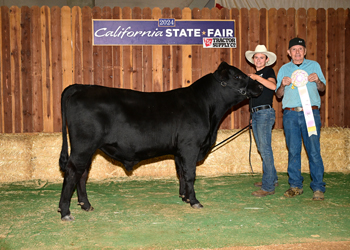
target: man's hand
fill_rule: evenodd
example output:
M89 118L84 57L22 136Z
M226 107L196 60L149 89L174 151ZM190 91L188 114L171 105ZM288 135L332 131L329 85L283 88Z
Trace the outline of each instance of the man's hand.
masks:
M277 91L276 90L276 95L278 98L282 98L282 97L284 94L284 88L292 83L292 79L289 77L284 77L282 80L281 84Z
M325 84L321 81L320 80L317 74L315 73L313 73L308 76L308 81L311 82L315 82L317 85L317 89L322 92L325 90Z
M282 80L282 81L281 85L286 86L290 85L292 83L292 79L289 77L284 77Z
M316 82L316 84L319 80L319 78L317 74L315 73L313 73L308 76L308 81L311 82Z

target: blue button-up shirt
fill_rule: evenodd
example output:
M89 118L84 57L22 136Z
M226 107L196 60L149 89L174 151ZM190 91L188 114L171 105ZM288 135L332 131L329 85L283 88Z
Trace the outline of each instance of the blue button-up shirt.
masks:
M326 80L322 72L320 65L316 61L304 59L303 63L299 67L292 62L290 62L282 66L279 71L277 77L277 86L276 91L281 85L282 81L284 77L291 77L293 72L299 69L306 71L309 75L315 72L318 76L320 81L326 84ZM292 88L292 84L285 86L283 99L282 100L282 108L289 108L302 107L302 103L300 99L299 92L297 87ZM311 105L321 107L321 101L319 93L317 88L317 84L314 82L308 82L306 86L310 97Z

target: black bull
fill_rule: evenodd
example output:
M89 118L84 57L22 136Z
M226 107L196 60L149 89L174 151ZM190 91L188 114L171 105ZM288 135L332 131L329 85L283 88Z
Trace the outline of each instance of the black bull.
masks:
M248 98L262 94L262 85L250 78L238 69L222 62L216 71L201 78L188 87L162 92L147 93L124 89L109 88L95 85L73 85L66 88L62 94L61 102L62 110L62 129L63 143L59 163L61 169L64 173L64 179L59 207L62 220L73 220L69 208L72 195L76 186L79 204L83 210L89 211L93 210L87 196L86 183L93 155L98 148L112 158L122 162L128 172L132 170L134 165L143 160L164 155L174 155L177 174L179 178L179 194L183 201L188 202L195 208L203 207L195 196L194 185L196 170L196 163L204 159L215 142L219 125L223 116L231 107ZM67 126L69 133L71 152L68 157Z

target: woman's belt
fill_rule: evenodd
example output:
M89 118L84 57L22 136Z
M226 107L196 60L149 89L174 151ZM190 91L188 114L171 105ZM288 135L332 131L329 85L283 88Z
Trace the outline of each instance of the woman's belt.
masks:
M260 105L262 106L258 106L251 109L251 113L257 112L257 111L266 109L270 109L272 107L269 105Z

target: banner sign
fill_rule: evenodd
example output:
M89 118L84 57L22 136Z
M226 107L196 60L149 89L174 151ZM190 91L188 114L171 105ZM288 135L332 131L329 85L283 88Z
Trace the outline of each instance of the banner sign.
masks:
M203 20L199 21L189 20L177 20L170 18L169 19L149 20L93 20L93 45L203 45L203 47L236 47L236 40L234 36L234 21L214 20Z

